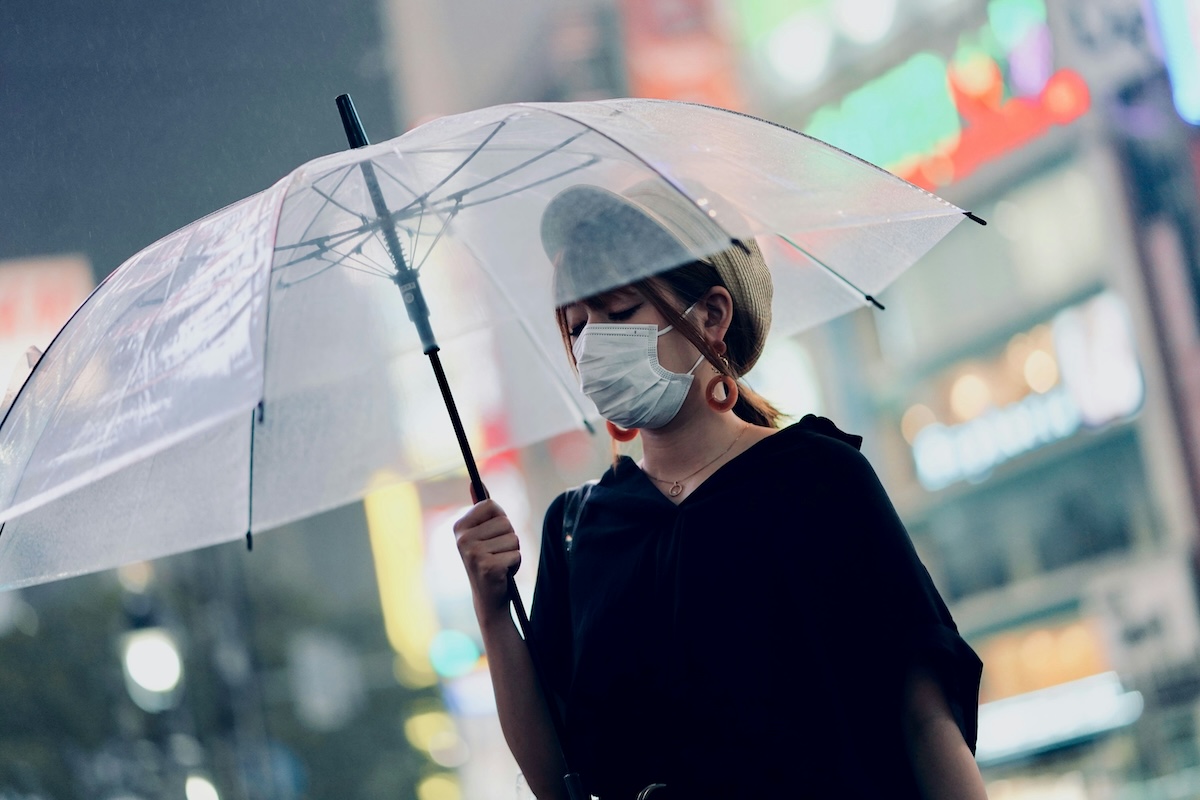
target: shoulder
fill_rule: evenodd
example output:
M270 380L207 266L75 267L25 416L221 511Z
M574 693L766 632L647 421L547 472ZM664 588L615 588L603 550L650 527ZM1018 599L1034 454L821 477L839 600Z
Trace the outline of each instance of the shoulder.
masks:
M603 479L596 479L565 490L556 496L551 502L547 509L544 519L544 527L546 531L562 529L564 520L573 516L577 516L594 487L600 484Z
M817 529L831 526L843 531L851 527L875 528L885 521L893 528L894 510L888 495L871 463L860 451L861 437L842 432L830 420L810 415L767 439L760 446L765 450L748 465L740 483L762 508L762 513L777 513L781 509L804 522L804 527Z
M862 437L842 431L829 419L810 414L766 440L768 460L773 461L778 465L790 464L801 468L827 480L837 477L856 478L874 477L874 471L869 462L861 452Z

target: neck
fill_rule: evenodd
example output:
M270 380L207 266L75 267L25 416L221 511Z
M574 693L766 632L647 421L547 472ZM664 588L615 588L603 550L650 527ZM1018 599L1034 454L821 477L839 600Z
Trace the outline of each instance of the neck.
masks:
M642 429L643 465L646 471L655 476L673 480L700 468L719 454L749 425L731 412L715 412L705 406L688 413L689 409L681 409L680 415L667 426L654 430Z

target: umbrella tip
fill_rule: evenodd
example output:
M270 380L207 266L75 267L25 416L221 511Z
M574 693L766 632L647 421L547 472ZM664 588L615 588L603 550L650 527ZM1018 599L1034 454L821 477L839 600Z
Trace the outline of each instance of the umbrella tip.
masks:
M247 551L253 551L253 539L251 531L247 531L245 536L246 540Z
M370 144L351 97L347 94L342 94L335 99L350 148L356 149Z
M986 227L987 221L970 211L963 211L964 215L968 218L977 223Z
M885 306L878 301L877 299L870 295L864 295L864 297L870 304L874 305L877 309L882 310L886 310Z

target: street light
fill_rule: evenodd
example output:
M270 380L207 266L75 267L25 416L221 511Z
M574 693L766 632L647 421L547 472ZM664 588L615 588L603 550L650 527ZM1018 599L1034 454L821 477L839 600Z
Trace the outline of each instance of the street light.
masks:
M159 712L174 706L178 687L182 678L182 662L177 644L169 632L160 627L149 627L132 630L124 634L121 639L122 665L127 689L134 702L142 709L149 712Z
M220 796L212 782L204 776L197 774L192 774L188 776L185 785L185 792L186 800L220 800Z

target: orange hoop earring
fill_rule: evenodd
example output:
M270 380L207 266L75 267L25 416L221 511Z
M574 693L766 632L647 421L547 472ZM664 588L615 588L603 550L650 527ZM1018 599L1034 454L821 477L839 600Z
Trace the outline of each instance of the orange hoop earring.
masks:
M706 401L710 408L718 412L724 412L733 408L739 398L739 390L735 379L727 375L718 374L709 381L706 390ZM725 400L718 400L715 396L715 390L719 383L725 390Z
M619 442L627 442L631 441L638 436L639 432L637 428L624 429L619 427L610 421L606 421L606 427L610 436L615 440Z

